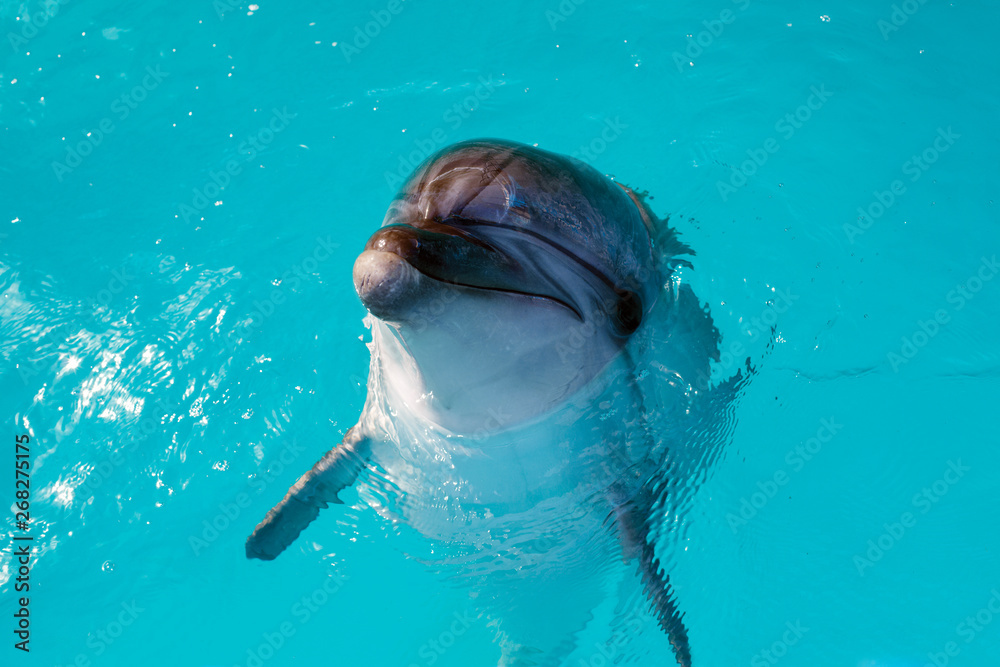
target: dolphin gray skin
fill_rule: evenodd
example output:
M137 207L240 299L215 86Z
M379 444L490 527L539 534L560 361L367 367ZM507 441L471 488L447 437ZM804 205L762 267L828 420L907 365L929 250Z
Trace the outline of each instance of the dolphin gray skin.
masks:
M247 557L273 560L366 469L379 469L410 502L402 514L423 534L446 543L507 544L513 542L500 526L505 517L554 516L510 571L523 577L528 556L548 553L546 573L570 565L584 542L574 534L616 533L625 558L637 560L643 586L680 666L692 664L687 629L654 547L671 476L682 473L670 451L686 432L704 435L712 430L688 415L706 388L710 359L717 359L718 332L689 287L680 283L676 270L690 251L637 194L577 160L506 140L476 140L453 145L430 158L405 184L354 265L354 282L372 331L368 400L357 425L287 492L246 541ZM508 664L542 664L544 650L511 638ZM641 349L658 351L652 381L636 367Z

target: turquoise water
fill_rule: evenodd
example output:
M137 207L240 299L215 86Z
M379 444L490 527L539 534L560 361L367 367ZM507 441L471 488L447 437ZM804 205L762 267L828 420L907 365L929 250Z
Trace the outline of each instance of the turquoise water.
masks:
M31 436L31 654L14 649L17 564L8 538L0 557L4 665L493 665L500 655L490 623L470 613L469 595L405 554L412 548L354 493L319 520L282 558L268 564L245 559L243 541L272 503L355 422L364 401L367 332L351 280L352 261L379 223L399 182L423 157L451 142L482 136L509 138L578 157L651 195L651 204L698 253L686 277L724 335L718 377L728 377L752 356L757 372L734 406L732 439L693 495L668 558L697 665L992 665L999 654L1000 547L993 412L998 388L997 169L1000 64L991 45L999 11L989 2L760 3L749 0L670 4L374 2L345 6L145 3L127 6L69 0L63 3L1 3L0 162L0 413L5 423L3 526L14 535L14 436ZM674 664L654 624L616 616L610 592L565 664ZM623 628L635 628L626 647L611 641Z

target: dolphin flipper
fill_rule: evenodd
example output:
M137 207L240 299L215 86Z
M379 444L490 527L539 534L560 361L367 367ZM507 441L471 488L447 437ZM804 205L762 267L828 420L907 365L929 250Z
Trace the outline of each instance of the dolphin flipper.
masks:
M301 532L318 516L320 510L327 507L329 503L342 504L337 492L352 485L365 465L371 451L371 439L356 433L357 429L350 429L341 444L329 452L293 485L282 500L270 510L246 541L246 557L264 560L273 560L298 537Z
M679 611L668 575L661 569L659 560L655 555L652 543L647 542L642 548L639 558L639 567L646 592L655 609L661 629L666 633L675 653L677 662L682 667L691 667L691 658L689 642L686 627L683 621L683 613Z
M630 500L618 508L617 517L625 553L637 557L640 575L646 595L652 604L660 627L666 633L675 653L677 664L683 667L691 667L691 654L686 627L683 621L683 614L678 608L668 574L662 568L654 549L655 540L650 537L650 522L657 494L646 485Z

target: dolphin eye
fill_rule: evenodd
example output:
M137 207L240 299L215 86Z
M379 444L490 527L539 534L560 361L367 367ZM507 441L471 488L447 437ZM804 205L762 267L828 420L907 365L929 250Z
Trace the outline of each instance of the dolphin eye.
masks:
M618 299L613 316L614 325L619 332L625 336L631 335L641 324L643 312L641 301L636 293L630 290L615 289Z

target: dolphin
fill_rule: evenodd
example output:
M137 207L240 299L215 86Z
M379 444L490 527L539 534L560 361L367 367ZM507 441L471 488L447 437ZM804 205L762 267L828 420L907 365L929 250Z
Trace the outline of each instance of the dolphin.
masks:
M385 497L396 497L394 511L423 535L464 553L458 560L479 574L504 570L509 587L542 585L581 562L584 546L614 542L624 561L636 560L642 587L681 667L691 666L691 652L685 620L656 548L674 478L685 475L675 450L693 446L692 462L711 459L697 439L713 440L703 406L712 404L708 384L710 361L718 359L718 331L681 274L692 252L648 206L643 195L608 178L582 161L509 140L472 140L444 148L419 167L392 201L381 228L372 235L352 268L355 288L368 313L371 359L366 402L358 423L271 508L246 542L247 558L273 560L330 504L364 472L382 477ZM510 664L540 664L586 621L583 617L524 641L506 634ZM595 569L580 565L578 582Z

